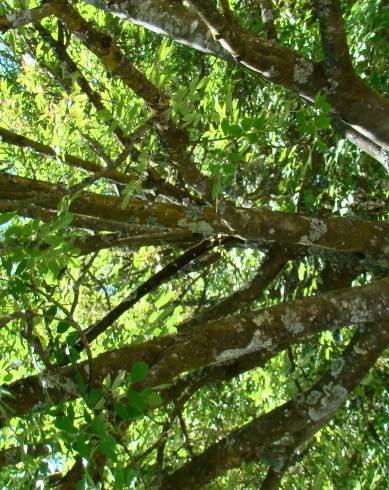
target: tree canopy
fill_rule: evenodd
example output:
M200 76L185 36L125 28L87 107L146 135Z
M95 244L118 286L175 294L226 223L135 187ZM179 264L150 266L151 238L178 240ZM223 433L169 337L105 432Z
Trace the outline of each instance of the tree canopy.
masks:
M0 42L0 291L0 488L113 489L377 489L387 487L388 404L386 350L389 343L389 70L389 8L384 0L110 0L0 0Z

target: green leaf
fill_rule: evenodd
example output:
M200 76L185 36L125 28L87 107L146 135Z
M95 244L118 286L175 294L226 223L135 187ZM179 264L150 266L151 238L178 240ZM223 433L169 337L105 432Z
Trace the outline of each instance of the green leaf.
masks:
M236 168L235 164L229 163L223 163L222 167L223 173L223 174L227 176L230 175L234 175L236 170Z
M145 362L141 361L136 361L132 367L131 372L131 380L133 383L140 382L144 381L146 379L148 372L148 366Z
M2 225L6 223L16 216L16 213L14 212L7 212L3 213L0 213L0 225Z
M84 478L82 478L82 479L78 481L76 485L75 490L85 490L87 483L86 479Z
M260 117L253 118L252 123L252 127L255 129L260 129L263 127L266 120L265 116L258 116Z
M233 152L228 154L228 159L232 161L233 162L237 162L241 161L243 157L241 153L239 152ZM235 171L235 166L234 164L233 170ZM229 165L231 164L227 164L225 165ZM258 137L256 136L255 136L256 138Z
M8 373L4 375L3 378L2 378L5 383L8 383L12 381L13 379L13 375L10 373Z
M14 275L18 276L27 268L28 262L27 260L22 260L18 265L14 273Z
M58 334L61 334L67 331L71 326L68 322L64 321L59 321L57 325L57 330Z
M102 395L99 389L95 388L93 388L88 392L87 397L87 402L90 407L94 407L100 399L101 399Z
M161 295L155 303L156 308L160 308L170 301L175 296L175 292L173 291L169 291Z
M43 276L46 283L50 286L56 285L57 281L57 277L59 273L60 270L58 262L56 260L52 259L52 260L47 261L46 266L47 270L44 274Z
M242 135L242 127L236 124L231 124L228 129L228 133L229 135L234 137L238 137Z
M249 131L253 126L253 118L250 118L246 117L241 120L241 123L242 127L245 131Z
M75 433L79 430L73 425L73 421L71 418L58 416L54 421L54 425L59 429L64 431L68 433Z
M327 101L326 96L323 94L319 94L316 98L314 104L316 108L320 109L323 113L327 114L331 112L331 106Z
M319 113L315 118L315 126L319 129L325 129L329 128L331 124L330 120L326 114L322 113Z
M211 197L213 201L216 201L220 192L221 186L221 179L220 177L213 181L212 186L211 193Z
M55 223L55 229L61 229L65 228L70 225L73 220L73 214L67 211L63 211L56 220Z
M117 444L115 439L112 435L108 434L106 434L100 441L99 446L100 450L106 457L111 459L114 460L116 455L115 452L116 444Z
M223 132L225 136L229 135L229 125L230 127L228 120L225 119L221 121L220 125Z
M183 306L179 305L175 307L172 314L168 319L166 322L166 326L168 329L174 326L178 320L180 315L183 310Z
M371 385L371 384L373 380L374 379L373 374L370 370L361 381L361 385L367 386Z
M141 392L141 395L146 405L150 408L155 408L161 405L162 403L162 399L158 393L154 390L149 388L147 388Z
M104 420L100 415L97 415L93 420L89 428L90 432L97 435L103 438L106 434L106 430Z
M1 257L1 260L2 266L6 272L8 276L11 276L12 269L13 267L13 263L12 258L9 258Z
M153 311L149 317L148 319L149 323L154 323L157 318L159 317L160 313L158 310L157 311Z
M145 401L140 393L137 392L133 390L128 390L127 395L128 401L129 399L129 404L141 414L144 412L145 408Z
M329 149L326 143L319 139L317 139L315 143L319 151L323 153L326 153Z
M133 417L132 416L127 406L124 405L119 403L115 403L114 406L114 410L117 415L123 420L129 420Z
M73 449L82 457L88 459L91 453L93 448L91 444L89 442L87 436L83 433L81 433L77 438L77 439L73 444Z
M111 113L108 109L102 109L95 112L98 119L105 121L108 121L112 119L113 117Z
M55 340L55 346L54 355L57 362L61 365L65 362L65 355L58 340L58 336Z
M120 370L118 374L114 380L113 380L111 388L112 391L116 390L118 387L122 385L125 378L127 374L125 370Z
M65 341L68 346L73 346L80 338L80 334L76 331L74 332L72 332L68 335L67 336Z

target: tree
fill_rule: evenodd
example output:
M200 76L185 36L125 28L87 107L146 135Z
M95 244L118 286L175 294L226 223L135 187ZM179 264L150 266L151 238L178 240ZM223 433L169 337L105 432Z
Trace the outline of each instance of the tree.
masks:
M385 487L385 373L383 354L389 342L389 233L388 212L389 131L388 74L385 68L389 19L384 2L373 0L340 3L336 0L262 1L148 0L70 2L51 0L44 2L1 3L0 29L3 33L0 52L2 109L0 125L2 165L0 176L1 263L0 338L2 353L0 481L7 488L141 488L172 489L221 488L381 488Z

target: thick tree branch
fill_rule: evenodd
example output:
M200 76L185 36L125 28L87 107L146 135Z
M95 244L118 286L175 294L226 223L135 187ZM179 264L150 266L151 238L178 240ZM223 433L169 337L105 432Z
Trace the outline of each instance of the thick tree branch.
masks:
M234 234L245 240L262 240L289 245L299 245L335 250L388 256L389 250L389 224L382 222L374 222L333 217L317 219L291 213L276 212L263 209L235 209L231 207L219 214L210 207L189 206L185 207L177 204L156 202L152 203L134 199L130 200L126 208L122 208L120 199L112 196L106 196L85 192L70 204L70 211L76 215L81 215L113 221L159 226L170 229L179 229L207 236L215 236L220 233L231 234L231 227L224 223L232 223ZM48 209L54 211L66 193L61 187L45 182L0 173L0 210L16 209L10 204L7 209L8 201L21 202L17 212L23 216L31 216L30 201L36 207Z
M271 40L264 40L241 28L228 29L223 19L212 7L211 2L191 2L198 8L203 8L202 13L215 30L223 32L224 50L221 44L212 39L211 33L203 22L199 22L195 14L183 8L177 3L172 4L165 0L149 0L147 9L143 8L143 0L127 0L124 4L113 0L87 0L97 7L124 16L130 21L154 31L171 37L178 42L184 43L206 53L210 53L231 61L233 56L237 56L241 64L262 75L270 81L281 85L310 100L314 100L319 91L325 93L335 112L354 129L382 148L389 152L389 103L365 85L363 81L354 77L343 91L329 84L322 65L307 60L298 54ZM359 110L361 106L365 107L364 111Z
M316 15L319 21L322 43L325 55L325 60L324 65L327 77L339 82L345 78L348 79L349 75L354 73L350 55L349 53L340 4L339 0L313 0Z
M152 246L175 245L179 247L189 246L201 240L201 235L193 234L189 232L175 231L160 232L158 229L150 227L141 227L134 225L128 227L126 231L131 236L126 236L122 233L103 233L86 236L72 236L64 237L65 240L70 242L80 255L84 255L100 251L104 249L127 248L136 248L144 246ZM19 241L8 241L7 244L0 242L0 253L7 256L15 247L19 247L24 245ZM8 317L0 318L0 328L13 319L13 314ZM42 243L39 250L46 250L51 245ZM28 243L32 247L38 244L35 240ZM15 318L22 318L23 313L16 314Z
M235 57L246 67L261 74L271 81L291 90L312 101L320 91L325 93L335 112L356 130L385 150L389 152L389 102L372 90L359 77L352 77L347 87L338 87L327 79L321 64L312 63L290 50L271 40L266 41L258 39L255 35L241 28L237 32L227 28L223 19L206 0L198 0L189 2L198 10L222 43L223 47L214 41L210 32L196 17L178 4L169 4L168 0L149 0L146 9L143 0L128 0L124 3L117 4L114 0L89 0L95 7L125 15L130 20L157 32L172 36L175 40L191 45L197 49L229 59ZM55 8L57 15L69 15L70 11L63 3L53 0L47 15ZM73 23L75 29L80 26L78 21ZM8 19L2 22L10 28ZM171 142L175 139L169 139L165 133L165 139ZM223 57L223 48L228 50ZM362 104L364 111L359 110ZM113 70L113 66L106 66ZM107 64L112 65L112 60ZM75 18L73 14L69 17Z
M182 2L170 2L166 0L157 0L149 1L145 9L143 0L129 0L124 4L111 0L106 1L102 0L87 0L86 2L100 9L119 15L124 16L131 22L157 33L173 37L175 41L189 46L207 54L212 54L225 59L232 59L223 49L218 42L214 40L210 32L196 18L193 14L183 7Z
M175 231L171 231L161 232L150 227L144 227L143 232L140 226L138 233L134 233L130 236L123 236L123 234L103 234L84 237L79 237L71 238L73 246L81 251L82 254L89 254L104 249L131 247L168 245L173 244L180 246L191 245L202 237L189 232Z
M0 32L4 33L11 29L19 28L30 23L38 21L44 18L53 14L54 12L53 4L49 2L44 2L41 6L34 8L30 10L24 10L7 14L0 17Z
M159 241L161 232L156 228L145 226L141 226L113 220L96 217L87 216L79 214L80 215L73 215L72 221L68 226L72 228L80 228L98 232L105 231L118 232L124 236L130 235L135 240L134 244L138 246L151 244L152 234L157 233L156 239L158 244L163 243ZM44 222L48 222L54 220L57 216L57 211L52 210L48 210L33 204L27 204L21 200L0 199L0 212L15 212L19 215L40 220Z
M88 383L90 369L93 370L93 384L98 387L109 372L113 380L123 370L128 372L136 361L146 362L150 367L148 378L138 388L158 386L169 383L180 374L206 366L235 360L251 354L256 356L256 366L265 362L282 350L308 336L330 328L337 328L349 324L384 321L389 320L389 279L382 279L367 286L334 291L317 296L305 298L292 303L277 305L260 311L210 322L194 333L186 335L173 335L156 338L142 344L132 345L101 354L92 360L91 369L88 361L84 361L76 366L69 366L46 371L41 374L22 379L2 388L10 395L3 397L3 406L8 410L8 416L4 413L0 418L4 424L10 416L21 416L32 410L45 409L48 398L55 404L79 397L79 392L73 378L77 372Z
M300 448L312 438L315 433L325 424L320 423L310 424L300 431L294 434L292 440L285 437L286 441L282 444L278 441L274 444L266 448L258 455L258 459L269 461L270 458L273 462L269 467L267 475L261 485L260 490L277 490L280 486L282 480L290 466L296 463L301 458L305 451L300 451Z
M264 28L267 34L268 39L271 39L278 42L278 38L274 23L274 10L271 4L271 0L260 0L261 10L261 15Z
M359 383L389 343L389 322L366 328L362 333L358 333L346 349L343 355L332 363L331 369L314 385L298 398L290 401L255 419L243 427L233 431L219 442L207 448L202 454L197 456L174 473L165 477L159 488L163 490L169 490L177 487L192 490L198 489L230 469L238 466L244 462L249 462L257 459L259 454L268 446L287 435L293 442L295 434L312 425L316 428L325 424L345 401L351 392Z
M29 457L34 457L47 456L55 452L55 449L50 441L46 443L41 443L37 444L25 445L15 447L11 447L1 450L0 451L0 468L7 466L14 466L23 461L24 458Z

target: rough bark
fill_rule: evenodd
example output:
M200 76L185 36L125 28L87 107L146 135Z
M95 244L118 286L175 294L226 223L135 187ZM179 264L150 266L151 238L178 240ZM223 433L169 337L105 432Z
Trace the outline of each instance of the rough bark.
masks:
M324 80L320 80L320 71L316 75L317 68L322 69L322 65L315 65L294 53L276 44L264 47L253 34L227 22L207 0L188 0L188 2L226 50L243 65L259 73L263 74L269 71L274 71L274 81L312 100L313 91L315 95L321 90L325 93L335 112L339 113L343 119L355 129L387 150L389 150L389 102L371 89L352 71L345 71L341 80L331 78L324 72ZM284 67L280 73L277 65L269 65L270 58L276 55L280 49L284 50L284 54L289 56L283 60ZM319 82L324 83L319 90L317 86ZM249 37L252 42L246 42ZM361 111L361 105L365 110Z
M21 462L26 456L34 457L47 456L56 451L51 443L41 443L34 445L27 445L12 447L7 448L0 451L0 468L3 468L5 466L14 466Z
M123 16L129 20L150 30L172 37L175 41L183 43L208 54L212 54L231 61L236 58L247 68L260 74L270 81L284 86L306 99L313 100L319 92L325 93L334 110L348 125L384 150L389 151L389 103L365 84L362 80L354 75L348 77L348 83L339 86L326 76L323 65L307 60L300 55L272 40L264 40L244 29L235 27L232 31L209 2L190 2L195 8L202 9L203 19L214 29L214 33L222 42L225 36L225 46L216 41L205 24L199 21L199 17L178 4L163 0L128 0L124 2L97 0L88 1L97 7ZM353 142L358 143L355 137ZM365 110L360 110L361 105Z
M260 0L261 10L261 16L265 31L267 35L268 39L273 39L274 41L278 41L278 38L274 22L275 13L270 0Z
M150 202L135 199L130 200L126 208L122 208L120 199L113 196L106 196L90 193L83 193L70 204L70 211L75 214L107 220L140 225L155 226L171 229L178 229L207 236L214 236L219 233L236 235L245 240L262 240L290 245L303 245L341 251L356 252L387 256L389 252L389 224L382 222L374 222L333 217L317 219L297 214L278 212L261 209L237 209L230 207L225 211L219 207L219 212L208 206L184 206L172 203ZM29 203L33 203L33 209L56 210L60 200L66 196L66 191L60 186L40 181L0 173L0 208L5 211L15 210L21 216L35 216Z
M322 43L325 55L325 59L324 66L326 73L329 78L333 78L337 81L341 81L342 78L354 72L351 59L348 48L347 40L343 21L341 8L339 0L314 0L314 11L319 21Z
M224 363L255 354L258 366L290 345L300 341L307 336L328 329L342 327L349 324L385 321L389 319L389 279L382 279L367 286L334 291L318 296L305 298L292 303L281 304L257 312L210 322L192 334L160 337L141 344L135 344L100 354L90 362L84 361L77 365L48 370L38 375L28 377L2 387L10 394L3 399L9 414L0 416L3 424L10 416L22 416L30 411L41 410L48 406L47 400L51 400L54 404L79 397L79 390L74 379L76 372L88 383L89 373L93 373L93 384L98 386L109 372L113 380L121 370L129 371L136 361L145 361L150 367L148 378L139 388L147 386L152 387L172 382L175 377L182 373L217 363Z
M11 29L19 28L32 22L35 22L53 14L53 5L50 3L45 3L40 6L30 10L23 10L18 12L14 12L1 16L0 17L0 32L4 33Z
M218 442L209 447L201 454L196 456L181 468L172 474L165 477L159 488L163 490L170 490L178 488L185 490L193 490L201 488L208 483L228 470L238 466L245 462L253 461L270 445L286 436L293 442L296 434L308 427L313 426L317 427L322 425L330 419L338 408L343 404L389 343L389 323L385 322L369 328L355 336L341 357L333 361L331 368L319 381L297 398L292 400L253 420L241 428L235 430Z

